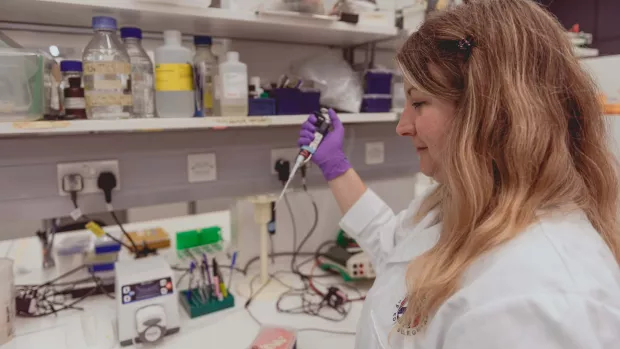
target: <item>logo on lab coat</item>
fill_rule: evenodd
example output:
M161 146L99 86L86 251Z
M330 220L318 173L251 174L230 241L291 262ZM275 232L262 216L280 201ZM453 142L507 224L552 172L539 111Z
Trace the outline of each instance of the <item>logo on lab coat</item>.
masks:
M396 311L393 315L393 321L397 326L397 332L405 336L414 336L427 324L427 320L426 316L422 321L418 315L412 324L404 324L401 319L407 309L408 299L404 298L396 304Z

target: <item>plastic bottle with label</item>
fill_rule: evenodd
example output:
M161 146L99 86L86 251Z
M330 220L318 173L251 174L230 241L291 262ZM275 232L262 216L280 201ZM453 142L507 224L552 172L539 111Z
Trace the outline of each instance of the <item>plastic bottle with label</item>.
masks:
M122 40L130 58L131 66L131 73L133 104L133 113L135 118L151 118L155 116L154 91L153 65L149 57L141 45L142 32L139 28L131 27L123 27L120 30Z
M229 51L226 55L226 61L219 65L219 75L221 90L219 94L220 100L220 108L222 116L248 116L248 83L247 66L239 61L239 52Z
M217 59L211 50L212 38L208 36L194 36L195 54L193 61L194 67L195 93L195 116L199 117L212 116L214 111L214 95L215 77L217 66Z
M192 51L182 46L181 45L181 32L174 30L164 31L164 44L155 50L155 84L156 96L155 100L157 115L162 118L186 118L193 117L194 113L194 98L192 64Z
M92 25L95 32L94 36L84 50L83 59L83 81L86 104L86 111L89 118L96 119L109 119L128 118L132 116L132 108L133 102L131 90L131 66L129 57L127 52L116 34L117 26L116 20L111 17L100 16L92 18Z

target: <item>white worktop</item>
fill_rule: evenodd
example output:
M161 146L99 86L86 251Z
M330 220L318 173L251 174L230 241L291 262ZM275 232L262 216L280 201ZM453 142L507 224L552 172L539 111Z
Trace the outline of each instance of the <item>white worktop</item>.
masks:
M18 317L16 323L16 337L1 349L82 349L86 348L103 349L121 348L116 342L105 338L105 333L115 335L116 302L103 295L88 298L77 305L84 307L85 311L68 310L60 312L57 316L49 316L35 319ZM254 279L254 291L260 286L257 276L259 263L255 263L250 269L247 278L237 271L233 277L232 291L236 298L235 308L191 320L180 306L181 332L167 337L157 348L201 348L210 347L205 343L217 343L217 349L232 349L247 348L260 329L243 307L249 293L249 282ZM315 328L339 331L353 332L361 311L362 302L352 303L350 314L344 321L336 323L309 316L280 314L276 311L275 302L278 296L287 289L273 280L250 305L251 312L264 324L298 328ZM15 285L39 284L52 279L59 273L53 270L42 271L39 240L33 238L0 242L0 255L15 259ZM211 213L139 223L127 224L126 230L139 229L160 226L172 234L178 231L216 225L221 226L224 240L230 240L230 217L228 211ZM311 332L299 332L298 347L309 348L352 348L354 341L354 336ZM285 258L270 266L272 272L289 269L290 261ZM291 274L284 274L278 277L291 285L301 286L299 279ZM83 231L59 234L56 239L76 234L87 234ZM87 330L88 324L96 326L98 334L93 334ZM320 282L343 282L337 276ZM165 255L174 260L174 246ZM118 229L106 227L107 231L118 236ZM223 273L227 276L229 270L223 269ZM180 289L187 287L182 282ZM123 253L119 258L127 258ZM114 343L111 347L105 343Z

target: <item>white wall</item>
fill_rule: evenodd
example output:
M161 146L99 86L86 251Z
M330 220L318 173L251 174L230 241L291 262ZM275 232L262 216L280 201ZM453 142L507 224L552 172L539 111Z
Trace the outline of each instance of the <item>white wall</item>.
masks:
M314 55L323 54L331 49L326 47L269 43L265 42L233 41L230 48L240 52L241 60L248 64L250 76L260 76L262 80L276 80L281 74L286 73L291 64ZM61 34L18 31L4 31L4 33L26 48L44 48L55 45L61 48L61 52L69 52L68 58L80 59L82 49L90 39L90 35ZM303 250L314 250L319 243L328 239L333 239L339 228L337 224L341 216L333 198L327 189L320 189L310 191L320 208L320 218L316 233ZM413 197L414 186L413 178L399 178L368 183L394 210L404 209ZM130 209L128 213L128 221L140 221L182 215L187 212L187 203L172 204ZM302 193L291 194L291 202L293 206L298 227L299 241L312 224L313 214L308 198ZM278 209L277 222L276 251L290 251L292 240L292 224L283 204ZM36 220L28 222L4 222L2 236L16 236L18 231L25 229L34 232L42 224ZM250 228L242 238L242 251L246 256L257 254L258 233ZM197 203L197 211L200 213L229 207L233 199L212 201L205 200ZM386 67L393 67L393 55L388 52L377 52L376 63ZM252 221L252 207L241 204L242 220ZM142 42L146 50L152 50L161 44L160 40L146 39ZM185 41L186 47L192 47L191 40Z

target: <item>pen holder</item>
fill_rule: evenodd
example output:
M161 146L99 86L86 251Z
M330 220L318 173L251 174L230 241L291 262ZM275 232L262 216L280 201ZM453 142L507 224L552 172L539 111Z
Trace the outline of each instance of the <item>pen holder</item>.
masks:
M211 297L207 302L203 302L195 296L191 298L191 302L188 302L187 295L189 291L188 290L184 290L179 293L179 300L182 306L192 319L197 317L215 312L229 308L234 307L235 303L234 296L229 292L225 298L221 301ZM198 288L192 289L192 294L198 294Z

